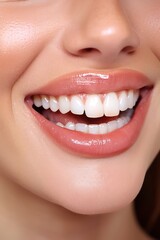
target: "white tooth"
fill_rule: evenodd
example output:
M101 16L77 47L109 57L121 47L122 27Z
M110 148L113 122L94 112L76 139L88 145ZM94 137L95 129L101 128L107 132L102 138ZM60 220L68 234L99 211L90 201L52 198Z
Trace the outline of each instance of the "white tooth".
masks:
M65 125L65 129L66 128L70 130L75 130L75 124L71 122L69 122Z
M117 120L117 124L118 128L122 128L124 125L124 117L119 118Z
M93 124L92 124L88 126L88 132L91 134L98 134L99 132L99 125Z
M86 101L85 104L85 112L87 117L94 118L102 117L103 115L103 107L100 97L97 95L87 95Z
M48 97L43 95L41 98L42 100L42 105L44 109L49 109L50 105L49 102L50 104L49 99Z
M41 107L42 105L42 101L40 96L34 96L34 97L33 101L35 106L37 107Z
M129 90L128 93L128 108L132 109L134 105L134 94L133 90Z
M57 122L56 125L60 127L64 127L64 126L61 122Z
M129 124L130 119L131 120L129 116L126 116L125 121L124 119L125 122L125 126L128 122Z
M118 98L116 94L116 93L113 92L111 93L106 94L105 98L104 103L103 102L105 116L115 116L119 115L119 105Z
M77 123L76 126L76 131L78 131L86 133L88 132L88 125L86 124L81 123Z
M54 112L55 112L59 109L57 99L54 97L50 97L50 109Z
M111 121L107 123L108 131L109 132L111 132L117 129L118 128L118 124L116 120L112 121Z
M99 127L99 133L102 134L106 134L108 131L107 127L107 123L102 123L104 124L100 124Z
M66 96L60 96L59 99L58 104L59 102L59 109L62 114L64 114L70 111L70 101L68 97Z
M70 105L71 111L73 114L82 115L84 112L84 106L83 102L79 96L72 96L70 101Z
M121 93L120 91L119 100L119 107L120 111L125 111L128 107L128 100L126 91L122 91Z
M129 116L123 116L125 117L120 117L122 118L117 119L118 128L120 128L126 125L131 119Z

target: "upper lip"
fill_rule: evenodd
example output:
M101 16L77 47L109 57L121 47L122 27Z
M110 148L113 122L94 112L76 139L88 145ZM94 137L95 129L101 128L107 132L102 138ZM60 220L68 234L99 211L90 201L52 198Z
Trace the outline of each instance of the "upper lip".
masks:
M147 86L151 86L152 84L148 77L144 75L144 74L134 70L124 69L119 70L101 71L82 71L70 73L59 77L52 80L44 86L34 91L31 95L35 95L39 94L54 96L67 95L71 95L83 93L90 94L101 94L111 92L116 92L124 90L133 89L140 89Z

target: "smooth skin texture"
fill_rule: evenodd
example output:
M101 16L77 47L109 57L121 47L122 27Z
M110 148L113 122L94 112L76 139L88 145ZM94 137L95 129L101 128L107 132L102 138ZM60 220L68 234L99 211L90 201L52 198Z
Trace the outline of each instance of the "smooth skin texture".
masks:
M160 98L160 17L159 13L160 1L156 0L98 0L46 0L0 1L0 107L1 111L0 118L0 215L0 239L11 240L49 240L53 239L62 240L77 240L81 239L85 240L150 239L139 227L132 209L132 202L141 188L146 171L160 149L160 110L159 106ZM76 71L102 69L117 69L120 68L138 70L149 77L154 87L148 113L140 135L135 144L128 150L114 157L93 160L69 153L51 141L38 125L24 100L29 95L37 89L45 85L54 79L64 74Z

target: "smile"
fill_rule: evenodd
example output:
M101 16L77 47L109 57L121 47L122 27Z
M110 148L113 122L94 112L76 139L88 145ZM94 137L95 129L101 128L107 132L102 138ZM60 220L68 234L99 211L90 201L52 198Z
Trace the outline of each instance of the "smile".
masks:
M133 108L136 104L139 97L139 90L130 90L128 91L123 91L116 93L115 92L104 94L98 94L100 95L93 94L82 94L70 96L60 96L56 98L52 96L33 96L33 105L35 109L39 112L47 119L57 125L65 128L70 130L93 134L105 134L113 131L126 125L130 120L133 112ZM67 114L68 112L81 117L74 117L70 114L66 116L61 116L61 114ZM59 112L57 115L53 113ZM95 125L93 123L95 119ZM59 115L59 120L57 119ZM90 121L92 124L89 124Z
M96 73L81 73L69 75L57 80L34 93L29 97L27 97L31 111L39 122L43 130L60 146L66 150L73 152L77 154L89 157L105 157L114 155L124 151L131 147L137 139L141 129L148 109L151 90L151 84L147 78L141 74L134 71L119 71L108 74Z

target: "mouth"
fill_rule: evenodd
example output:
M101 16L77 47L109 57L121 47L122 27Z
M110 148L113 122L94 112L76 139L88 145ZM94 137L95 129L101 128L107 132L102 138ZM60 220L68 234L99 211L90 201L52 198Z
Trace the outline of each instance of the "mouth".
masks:
M26 102L39 123L39 126L62 148L72 153L88 157L96 158L99 157L106 157L121 153L131 147L135 142L143 125L149 104L150 96L153 88L146 77L136 72L127 70L129 71L121 71L108 74L91 73L75 74L59 79L30 95L26 97Z

